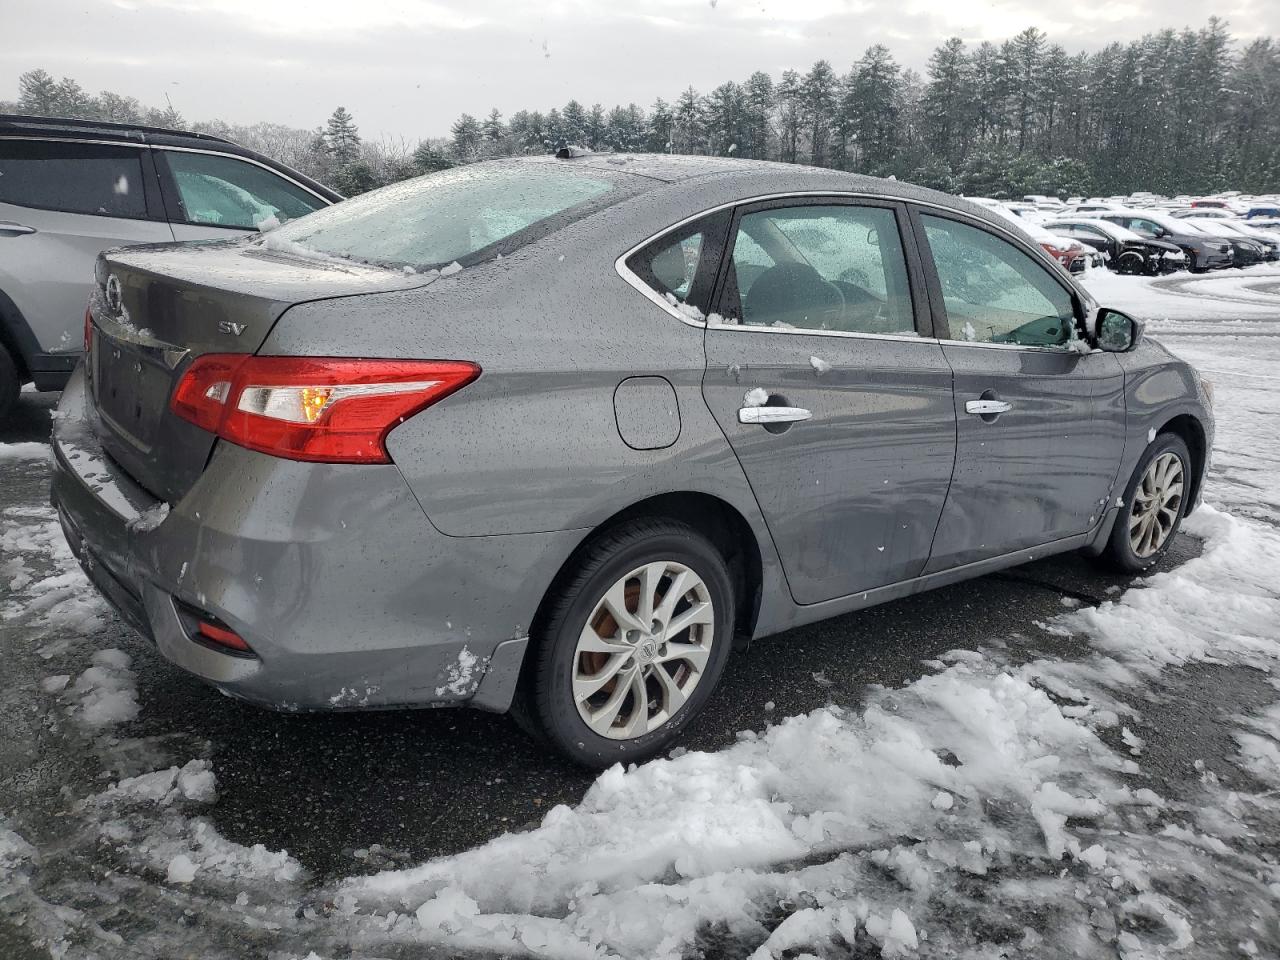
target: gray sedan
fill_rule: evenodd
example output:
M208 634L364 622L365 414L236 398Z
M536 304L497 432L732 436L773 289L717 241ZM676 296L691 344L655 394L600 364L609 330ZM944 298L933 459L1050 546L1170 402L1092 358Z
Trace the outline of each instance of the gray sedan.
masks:
M1035 244L967 202L904 184L803 167L703 158L607 155L484 163L387 187L248 240L136 247L100 256L83 361L65 392L55 426L54 499L71 546L102 593L173 662L231 695L282 710L463 705L512 713L544 743L589 766L644 759L666 747L712 695L729 655L754 638L1056 553L1081 549L1137 573L1160 558L1200 494L1213 427L1207 383L1122 314L1102 308Z

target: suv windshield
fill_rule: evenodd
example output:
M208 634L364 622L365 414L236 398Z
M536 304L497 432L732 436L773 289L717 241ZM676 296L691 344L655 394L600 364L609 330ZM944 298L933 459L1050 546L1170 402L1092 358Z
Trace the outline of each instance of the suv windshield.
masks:
M267 234L260 242L268 248L305 256L336 257L395 267L426 269L458 262L463 265L511 250L636 191L641 180L594 169L576 169L563 165L521 163L501 166L477 165L425 176L377 190L298 220Z

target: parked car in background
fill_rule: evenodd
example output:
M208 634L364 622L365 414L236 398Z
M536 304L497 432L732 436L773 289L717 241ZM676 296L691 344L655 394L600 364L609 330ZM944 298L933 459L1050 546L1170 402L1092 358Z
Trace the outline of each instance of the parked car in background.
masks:
M342 199L338 193L277 162L215 136L124 124L0 115L0 418L8 411L23 383L33 382L38 390L61 390L82 349L85 304L93 287L94 260L100 251L119 245L233 237L312 212Z
M1079 216L1101 211L1118 209L1118 205L1109 201L1095 200L1091 200L1076 205L1070 210L1064 212L1068 215Z
M1191 201L1190 205L1193 209L1202 210L1221 210L1233 216L1238 216L1243 212L1237 200L1224 198L1200 198Z
M1250 205L1244 214L1244 218L1249 220L1260 219L1280 219L1280 203L1263 203Z
M640 155L521 159L474 164L375 191L251 239L113 250L99 257L87 356L64 391L54 425L52 495L69 543L95 584L175 664L235 697L290 711L462 705L514 713L541 742L592 768L642 761L665 750L709 700L736 644L1055 553L1085 549L1132 573L1162 558L1198 498L1214 431L1207 390L1193 368L1142 337L1138 321L1100 306L1034 243L978 206L906 184L826 170L721 158Z
M1194 273L1234 266L1234 257L1230 243L1224 238L1207 235L1188 220L1172 217L1153 210L1103 211L1095 215L1097 219L1118 225L1148 239L1160 240L1177 245L1187 257L1187 265Z
M1248 236L1234 226L1227 218L1187 217L1188 222L1208 235L1222 238L1231 245L1235 267L1245 267L1265 262L1270 258L1270 249L1262 240Z
M1122 273L1139 273L1149 275L1167 273L1187 268L1187 257L1177 245L1161 240L1145 238L1119 225L1100 219L1083 217L1079 218L1059 218L1048 221L1044 224L1046 230L1074 238L1104 253L1107 267Z
M1090 263L1091 248L1070 237L1055 235L1041 225L1038 220L1031 220L1016 215L1004 205L995 205L988 207L992 212L998 214L1044 249L1048 254L1060 263L1071 273L1083 272Z

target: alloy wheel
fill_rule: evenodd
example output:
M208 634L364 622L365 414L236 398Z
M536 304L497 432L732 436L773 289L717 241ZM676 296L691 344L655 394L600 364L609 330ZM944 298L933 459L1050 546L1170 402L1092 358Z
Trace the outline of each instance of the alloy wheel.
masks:
M1152 557L1165 545L1179 517L1185 486L1185 473L1182 461L1174 452L1165 452L1151 462L1134 493L1129 522L1130 547L1138 558Z
M706 670L715 636L715 610L708 587L693 569L676 561L654 561L634 569L616 581L597 602L580 633L573 660L572 694L580 717L596 734L612 739L634 739L666 724L684 706Z

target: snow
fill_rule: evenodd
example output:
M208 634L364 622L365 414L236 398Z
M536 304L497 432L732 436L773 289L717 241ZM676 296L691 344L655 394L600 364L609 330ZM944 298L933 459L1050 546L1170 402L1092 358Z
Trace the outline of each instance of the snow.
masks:
M199 868L186 854L178 854L168 863L166 880L171 883L185 884L193 881Z
M71 689L79 700L78 721L85 728L99 730L135 719L140 711L136 692L133 672L130 668L132 658L119 649L108 649L92 654L92 665L77 678Z
M0 443L0 462L11 460L51 460L51 448L47 443L27 442L18 442L16 443Z
M139 532L148 532L160 526L167 517L170 511L170 505L164 502L160 502L138 514L129 524L130 529Z
M761 407L765 405L769 398L769 393L765 388L759 387L754 387L747 391L742 402L745 407Z
M809 361L810 365L818 375L823 375L827 373L831 370L831 364L828 362L816 356L810 356Z
M475 692L489 660L479 658L464 645L457 657L446 669L444 684L435 688L436 696L450 695L456 699Z

